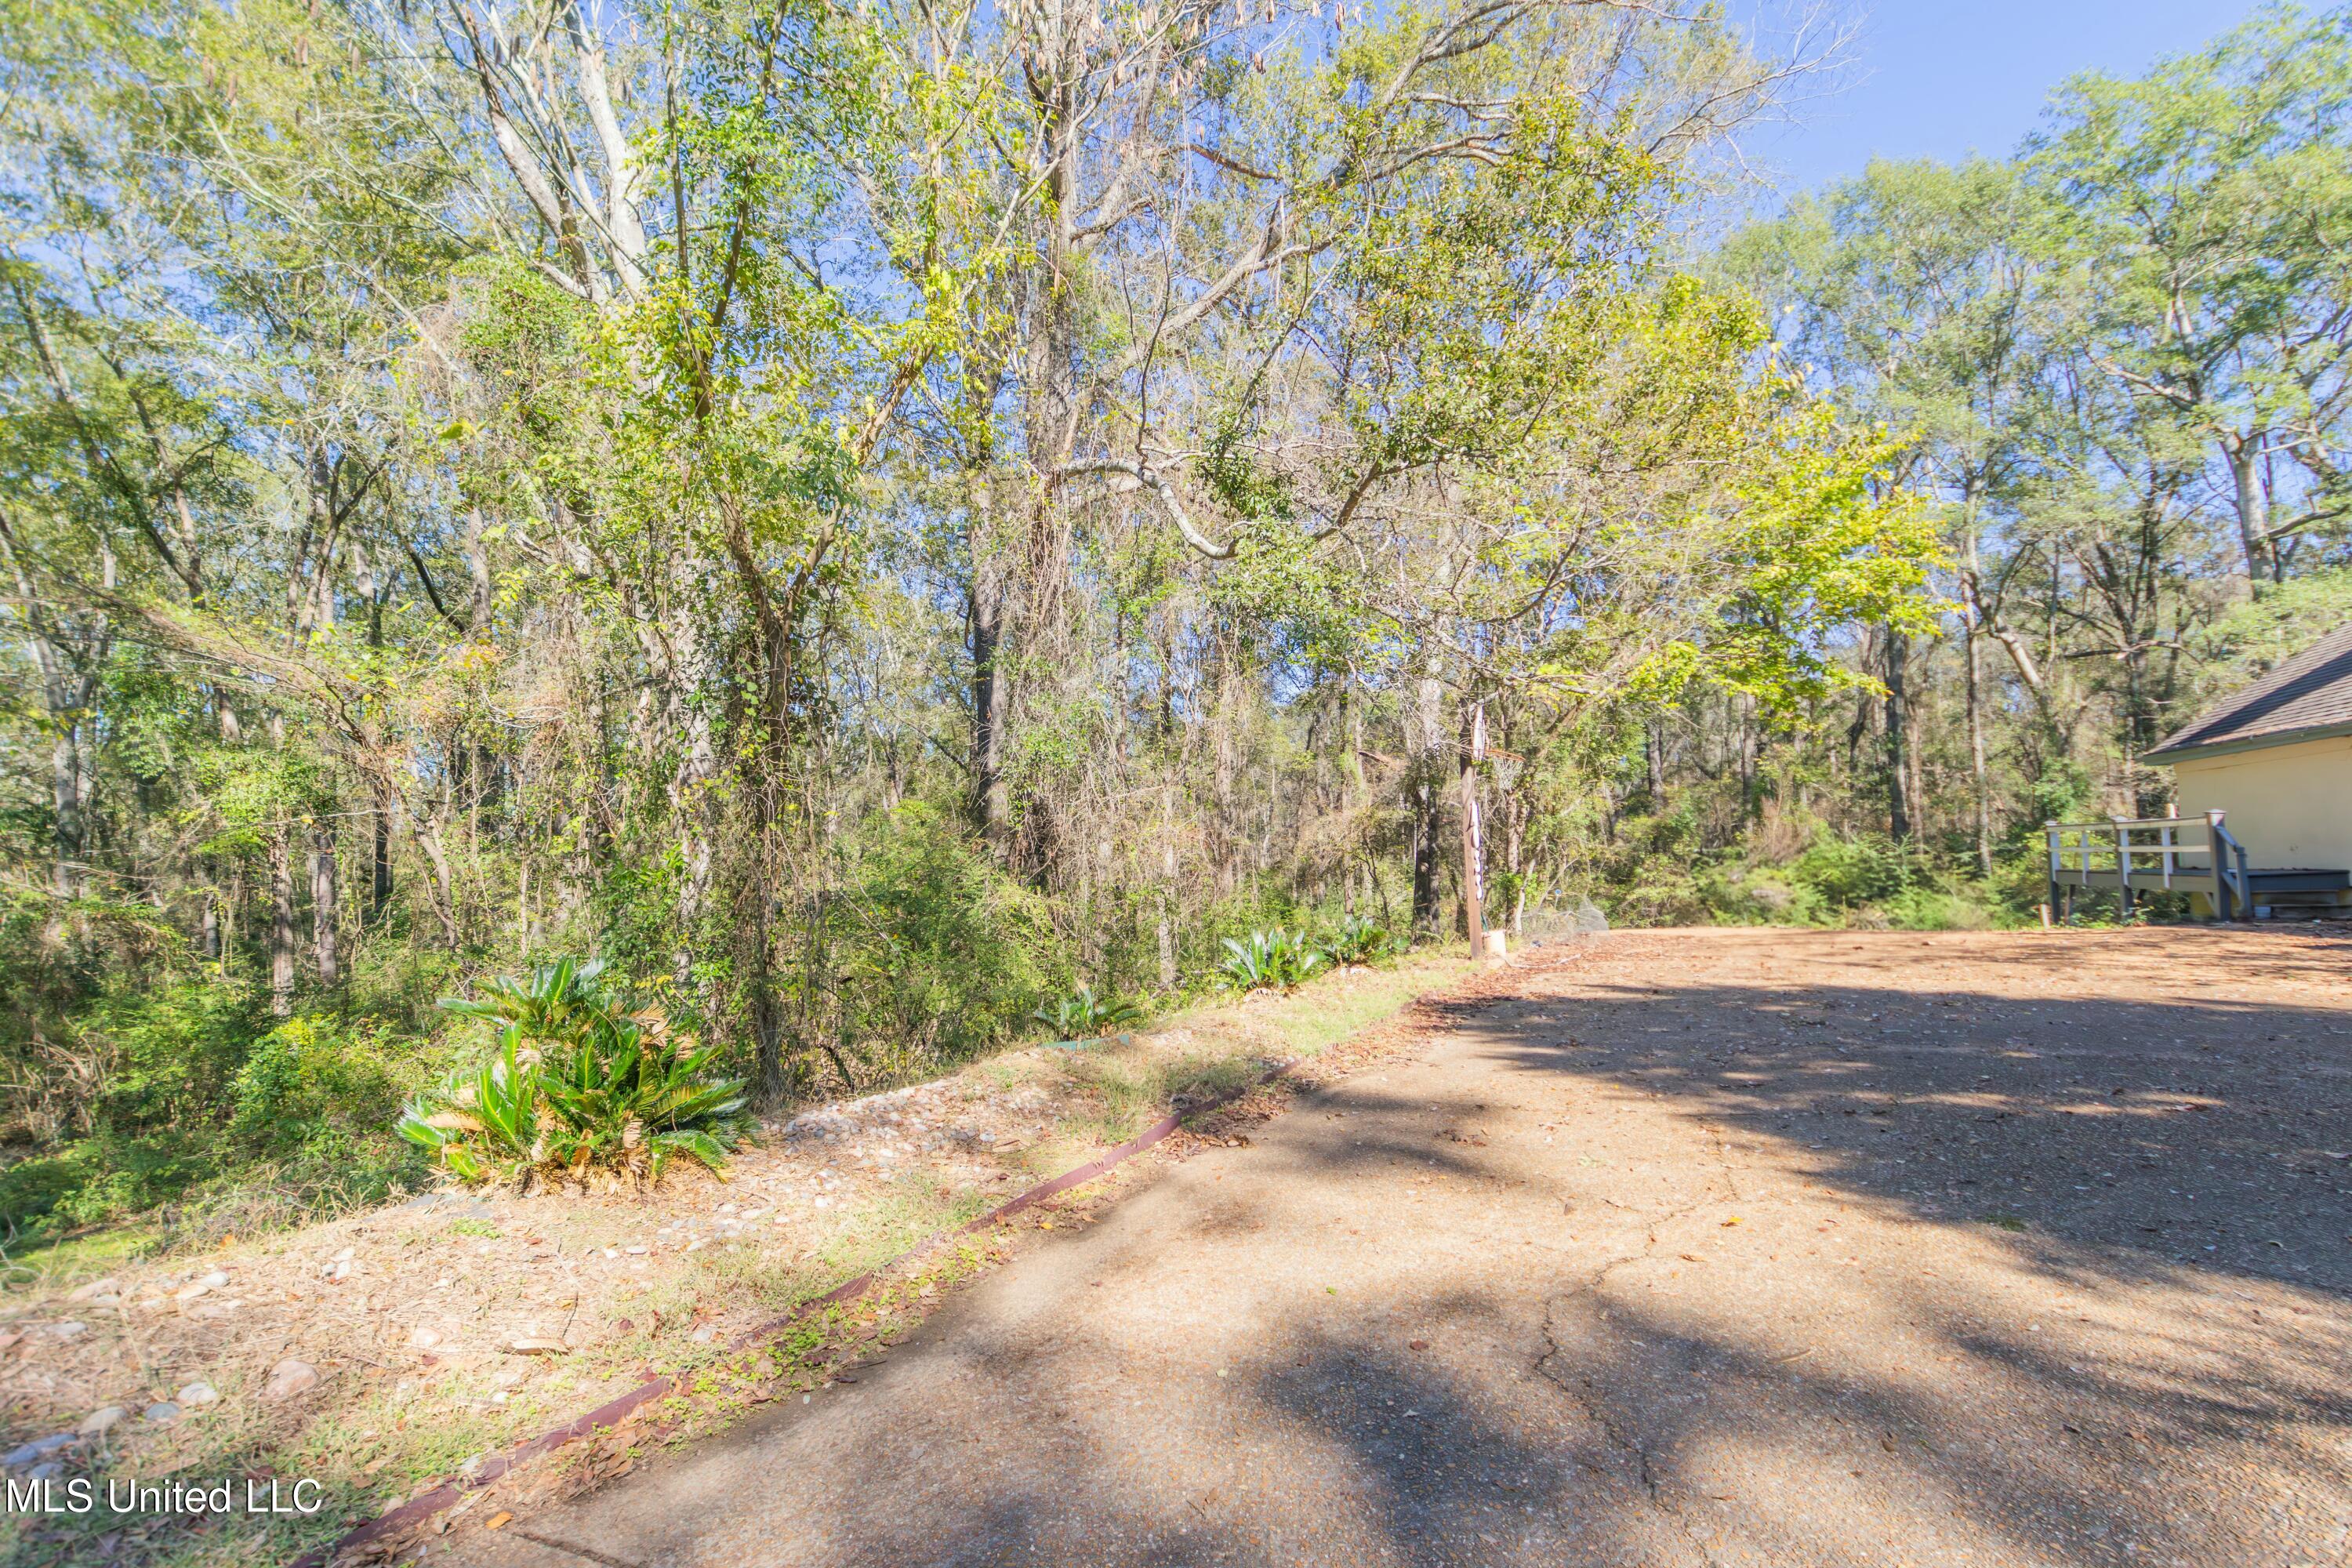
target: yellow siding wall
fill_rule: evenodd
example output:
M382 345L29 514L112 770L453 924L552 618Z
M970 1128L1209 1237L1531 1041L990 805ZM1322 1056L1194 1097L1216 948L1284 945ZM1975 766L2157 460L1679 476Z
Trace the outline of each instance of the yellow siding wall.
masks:
M2216 757L2185 759L2175 764L2179 815L2189 818L2216 807L2227 812L2225 826L2246 848L2253 868L2352 869L2352 737L2340 737L2252 750Z

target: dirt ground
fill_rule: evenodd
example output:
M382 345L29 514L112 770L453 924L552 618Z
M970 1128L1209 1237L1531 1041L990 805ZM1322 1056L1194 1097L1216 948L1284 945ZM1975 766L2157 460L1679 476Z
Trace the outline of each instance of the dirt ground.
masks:
M1402 1055L1321 1085L1235 1147L1206 1146L1076 1234L1057 1233L956 1297L881 1363L575 1500L429 1542L422 1557L477 1568L682 1568L688 1564L1628 1563L1649 1568L2042 1568L2092 1563L2289 1568L2352 1559L2352 942L2321 930L1913 934L1753 931L1632 933L1530 959L1429 1024Z

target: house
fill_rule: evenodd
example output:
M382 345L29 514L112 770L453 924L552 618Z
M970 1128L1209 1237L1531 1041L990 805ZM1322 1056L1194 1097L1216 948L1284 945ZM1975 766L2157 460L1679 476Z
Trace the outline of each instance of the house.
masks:
M2257 910L2275 908L2281 912L2352 906L2352 626L2342 627L2200 715L2146 755L2174 769L2179 815L2192 821L2218 809L2254 872L2252 892Z

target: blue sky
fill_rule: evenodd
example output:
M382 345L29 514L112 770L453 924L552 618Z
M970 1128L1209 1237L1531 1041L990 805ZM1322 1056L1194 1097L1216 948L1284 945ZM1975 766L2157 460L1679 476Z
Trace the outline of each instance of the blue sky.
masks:
M1973 152L2004 155L2036 124L2050 92L2067 77L2091 69L2135 75L2162 57L2185 52L2256 13L2260 0L1877 0L1863 6L1857 65L1841 89L1796 106L1797 125L1757 132L1747 143L1750 154L1769 164L1784 192L1795 193L1860 172L1873 156L1958 158ZM1762 18L1768 47L1778 17L1803 0L1731 0L1733 16Z

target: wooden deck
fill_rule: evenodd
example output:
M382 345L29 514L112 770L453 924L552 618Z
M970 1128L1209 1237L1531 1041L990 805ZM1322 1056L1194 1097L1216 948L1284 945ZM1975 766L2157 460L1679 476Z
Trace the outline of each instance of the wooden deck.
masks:
M2227 830L2223 812L2214 811L2200 818L2112 819L2097 823L2045 823L2051 908L2055 913L2074 889L2115 891L2127 912L2139 894L2171 891L2187 893L2199 919L2249 920L2284 905L2301 910L2352 908L2352 869L2252 868L2243 846Z

